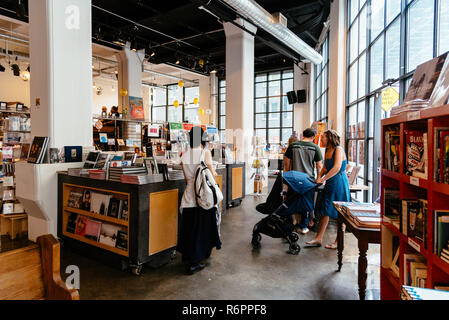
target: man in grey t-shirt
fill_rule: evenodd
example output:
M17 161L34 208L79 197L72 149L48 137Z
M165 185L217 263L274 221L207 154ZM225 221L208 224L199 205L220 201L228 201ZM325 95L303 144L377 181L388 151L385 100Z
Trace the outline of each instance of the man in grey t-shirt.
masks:
M308 127L303 133L303 138L301 141L293 142L288 148L284 155L284 172L287 172L291 170L302 172L308 174L313 181L315 181L315 170L319 174L323 165L323 158L320 147L314 143L314 141L316 134L314 130ZM308 227L309 217L309 212L303 214L303 219L299 224L301 233L305 234L309 231ZM294 215L294 223L298 222L301 218L300 215Z

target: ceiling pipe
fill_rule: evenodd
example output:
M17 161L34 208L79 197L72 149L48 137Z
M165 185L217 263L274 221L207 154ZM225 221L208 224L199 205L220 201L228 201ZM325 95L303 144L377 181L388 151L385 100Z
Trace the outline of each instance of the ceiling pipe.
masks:
M161 73L159 72L146 69L144 69L144 73L148 73L156 75L162 77L164 77L175 80L181 80L185 82L186 84L188 83L192 84L197 85L198 83L194 81L184 79L180 77L177 77L172 75Z
M283 25L274 23L273 16L253 0L220 0L222 1L230 6L240 14L260 28L274 36L280 41L306 59L316 64L320 64L323 59L321 55L308 45L289 29Z

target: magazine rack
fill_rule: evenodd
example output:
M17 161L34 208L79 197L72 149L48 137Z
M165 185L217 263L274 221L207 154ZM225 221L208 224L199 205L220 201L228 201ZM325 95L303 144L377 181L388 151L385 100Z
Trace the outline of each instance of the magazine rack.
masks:
M381 199L381 212L383 217L385 213L385 207L390 204L385 202L385 188L392 188L399 189L399 199L426 199L428 204L425 220L425 231L424 235L427 245L415 238L404 235L397 227L383 219L382 224L381 263L381 299L400 299L401 287L405 284L404 269L404 254L419 254L426 260L427 268L427 274L426 287L433 289L437 283L449 283L449 264L443 261L434 251L434 210L449 210L449 184L443 184L435 181L434 174L436 168L435 162L440 156L435 154L435 128L444 127L449 127L449 104L440 107L430 108L419 111L404 113L394 117L382 120L382 150L385 151L385 134L389 129L394 128L398 130L400 134L399 161L399 172L394 172L386 169L385 154L382 158L382 171L381 184L382 188ZM406 146L406 130L421 130L427 132L427 179L412 177L405 174ZM396 258L392 247L393 236L399 238L399 252ZM399 262L399 278L391 268L397 258Z

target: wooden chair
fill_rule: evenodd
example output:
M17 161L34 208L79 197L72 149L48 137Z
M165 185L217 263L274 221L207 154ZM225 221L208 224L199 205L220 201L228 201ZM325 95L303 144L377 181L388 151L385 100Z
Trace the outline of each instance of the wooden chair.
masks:
M68 289L66 285L62 280L60 274L60 243L51 235L45 235L38 238L37 243L26 247L11 251L0 253L0 300L79 300L79 295L77 290L73 289Z

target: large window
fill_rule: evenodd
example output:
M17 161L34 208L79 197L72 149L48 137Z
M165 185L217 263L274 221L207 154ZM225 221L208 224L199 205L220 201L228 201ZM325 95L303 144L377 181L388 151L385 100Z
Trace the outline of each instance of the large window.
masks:
M348 0L347 43L347 67L346 124L346 149L351 164L361 168L357 182L371 186L373 192L367 193L358 200L372 201L376 199L379 194L380 175L378 173L380 154L380 119L389 116L389 112L385 112L381 110L380 92L386 87L386 82L395 87L402 97L398 103L402 102L414 71L418 65L449 50L449 38L447 30L449 30L449 0Z
M180 87L176 84L168 85L169 86L151 88L152 96L152 121L157 122L165 121L172 122L180 122L199 123L199 103L195 104L197 98L199 99L199 86L191 87Z
M226 118L226 82L225 80L221 80L219 81L218 104L218 128L220 136L220 141L225 142Z
M254 116L254 127L256 136L265 137L270 144L287 143L293 131L293 124L294 120L293 109L293 105L288 103L287 92L292 91L294 87L293 82L293 70L286 70L267 73L260 73L255 75L255 93Z
M328 100L329 78L329 33L325 39L321 48L320 54L323 56L323 61L320 65L316 65L315 70L315 100L314 117L315 121L327 122L328 118Z

